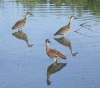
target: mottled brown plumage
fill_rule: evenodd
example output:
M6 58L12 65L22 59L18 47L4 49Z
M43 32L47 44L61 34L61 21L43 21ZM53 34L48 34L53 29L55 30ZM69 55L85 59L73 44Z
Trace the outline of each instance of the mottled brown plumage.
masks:
M17 21L13 27L11 28L14 29L21 29L22 32L23 27L26 25L28 16L33 14L30 13L32 12L27 12L27 13L24 19Z
M62 60L60 59L65 59L66 61L67 57L58 51L54 49L49 48L48 43L50 43L49 39L46 39L46 51L48 56L54 60L55 63L58 59Z
M65 37L66 34L70 31L71 27L71 21L74 19L78 19L74 16L71 16L70 21L68 25L61 28L54 34L54 36L59 35L63 35Z

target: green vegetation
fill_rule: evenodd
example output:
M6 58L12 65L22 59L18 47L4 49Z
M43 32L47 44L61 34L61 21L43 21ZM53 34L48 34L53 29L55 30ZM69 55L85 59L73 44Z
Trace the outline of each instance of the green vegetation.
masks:
M83 9L84 10L92 10L93 13L91 14L96 15L100 15L100 0L16 0L11 2L16 2L17 4L21 3L24 8L28 8L32 9L39 6L40 3L42 7L42 4L47 4L48 1L50 4L55 4L56 7L59 8L62 6L73 6L71 9L74 11L76 10L74 10L74 5L75 6L78 6L76 7L75 8L77 8L78 12L81 13ZM79 8L79 6L82 6L82 9Z

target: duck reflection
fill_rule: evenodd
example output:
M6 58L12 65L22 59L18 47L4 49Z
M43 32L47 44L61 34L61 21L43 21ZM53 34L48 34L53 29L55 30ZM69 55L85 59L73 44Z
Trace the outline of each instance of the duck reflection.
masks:
M27 35L23 32L21 31L17 31L19 32L12 33L12 35L19 39L25 40L28 46L28 47L32 47L33 45L34 44L29 44Z
M49 79L51 74L53 74L59 71L67 65L67 63L59 63L55 62L49 66L47 70L47 84L50 85L51 85L51 83Z
M55 40L61 44L69 47L72 54L72 56L76 56L77 53L74 53L72 50L72 48L70 40L69 40L64 37L60 37L62 38L54 38Z

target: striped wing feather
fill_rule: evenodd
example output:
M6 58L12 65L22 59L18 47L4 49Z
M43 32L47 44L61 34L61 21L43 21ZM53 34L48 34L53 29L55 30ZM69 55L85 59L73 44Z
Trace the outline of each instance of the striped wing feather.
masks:
M68 33L71 27L71 24L69 23L68 25L61 28L53 35L61 35L68 31Z
M12 29L18 29L23 28L26 24L27 20L23 19L21 20L16 22L14 26L13 25Z
M60 58L65 59L67 59L65 55L64 55L58 51L54 49L50 49L48 53L49 56L52 57L56 57L57 59L57 56L60 60Z

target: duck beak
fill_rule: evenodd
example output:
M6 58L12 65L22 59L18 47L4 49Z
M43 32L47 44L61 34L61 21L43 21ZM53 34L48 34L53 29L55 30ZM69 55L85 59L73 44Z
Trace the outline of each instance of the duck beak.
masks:
M31 14L29 15L33 16L33 14Z
M75 17L74 19L79 19Z
M49 40L48 43L51 43Z

